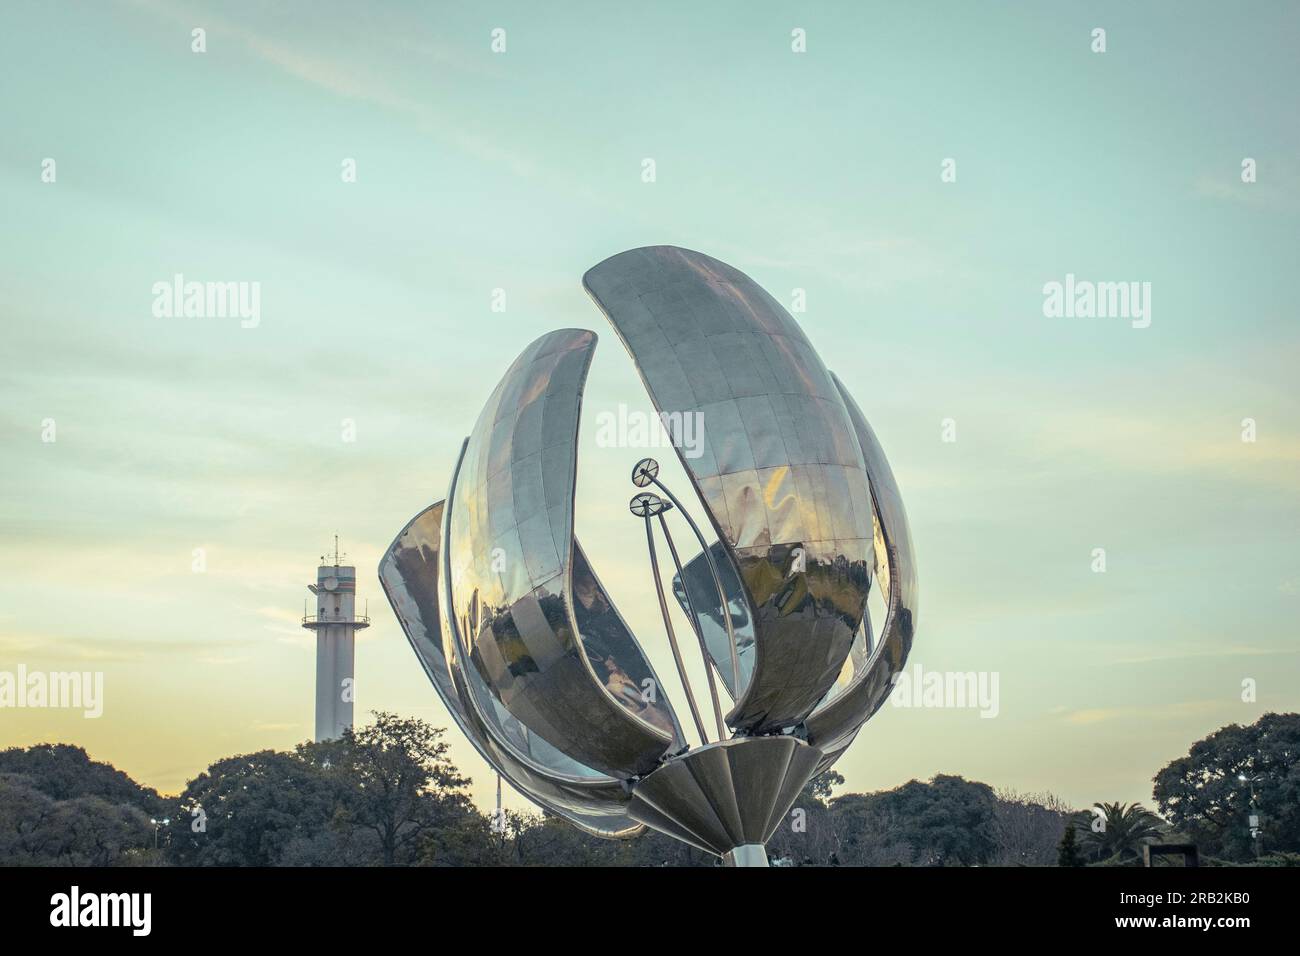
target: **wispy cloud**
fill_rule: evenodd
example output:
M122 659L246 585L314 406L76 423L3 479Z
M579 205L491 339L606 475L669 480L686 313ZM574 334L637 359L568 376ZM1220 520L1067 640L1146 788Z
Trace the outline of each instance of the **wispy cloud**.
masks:
M1119 720L1179 720L1184 718L1212 713L1223 708L1224 700L1212 699L1166 704L1101 708L1092 708L1061 711L1060 718L1063 722L1073 725L1090 725Z
M1266 160L1264 166L1258 172L1258 180L1254 183L1242 183L1239 175L1217 176L1202 175L1193 182L1193 192L1200 197L1246 206L1256 210L1292 213L1300 209L1300 178L1287 164L1274 160Z
M204 640L201 645L192 640L135 640L127 638L112 638L96 641L77 640L59 636L24 634L0 635L0 658L12 660L54 660L87 663L137 662L155 660L161 657L192 657L198 647L205 651L245 649L253 645L252 641L236 640L218 641ZM199 661L217 663L239 663L249 658L229 656L197 657Z
M537 172L533 164L525 157L467 129L457 118L400 88L375 71L358 62L303 48L209 12L155 0L129 0L132 4L187 30L201 23L212 36L235 39L252 56L294 78L335 95L375 106L415 122L422 132L432 135L480 160L504 166L520 177L533 177ZM465 57L433 41L412 42L406 39L399 46L420 56L432 56L434 62L449 70L482 73L488 69L479 63L469 69Z
M1197 659L1229 659L1243 657L1268 656L1293 656L1300 655L1300 647L1280 648L1241 646L1223 646L1221 647L1178 647L1159 650L1134 656L1118 658L1109 663L1120 665L1140 665Z

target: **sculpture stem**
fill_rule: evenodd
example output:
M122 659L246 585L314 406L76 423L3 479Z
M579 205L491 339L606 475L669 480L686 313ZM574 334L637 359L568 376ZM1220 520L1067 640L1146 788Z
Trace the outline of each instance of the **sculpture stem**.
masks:
M658 516L678 577L682 581L689 611L702 655L716 723L719 741L727 738L727 734L712 666L699 617L687 587L685 574L673 541L663 511Z
M741 697L740 674L735 634L732 623L729 603L722 584L721 577L709 546L697 525L683 505L669 489L655 476L642 472L662 491L685 518L700 543L717 590L728 640L733 680L734 696L737 702ZM686 578L682 577L683 588L687 589Z
M654 585L677 670L685 693L692 716L703 744L709 743L709 739L705 730L696 701L690 686L684 663L670 618L668 606L662 588L649 514L645 518L645 525Z

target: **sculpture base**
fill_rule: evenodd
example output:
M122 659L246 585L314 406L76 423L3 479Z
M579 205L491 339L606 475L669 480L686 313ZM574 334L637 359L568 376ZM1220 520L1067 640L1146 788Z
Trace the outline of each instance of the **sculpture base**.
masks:
M769 867L768 860L764 846L760 844L748 844L734 849L724 854L722 858L725 866L732 867Z
M628 813L634 819L658 831L723 858L728 865L767 866L764 845L784 820L823 756L822 751L792 736L742 737L706 745L670 759L634 785Z

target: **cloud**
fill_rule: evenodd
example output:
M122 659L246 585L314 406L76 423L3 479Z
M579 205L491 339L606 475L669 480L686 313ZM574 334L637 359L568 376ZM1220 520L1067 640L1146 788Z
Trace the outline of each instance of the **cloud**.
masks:
M422 131L446 142L477 159L507 167L519 177L532 177L537 172L531 162L516 153L466 130L447 113L396 88L386 80L354 62L303 49L231 21L157 0L130 0L137 6L188 29L201 22L210 34L236 39L254 57L294 78L335 95L377 107L413 120ZM453 50L428 42L417 44L406 42L400 46L425 57L430 50L436 51L434 60L451 70L465 71L467 61ZM477 64L473 72L482 73L486 68Z
M1300 654L1300 648L1287 648L1283 649L1256 647L1229 646L1225 647L1191 648L1177 648L1158 651L1137 656L1117 659L1109 663L1121 665L1136 665L1202 658L1231 658L1257 656L1291 656Z
M251 724L251 729L258 731L273 731L304 730L306 725L300 722L268 722L258 721Z
M1286 167L1271 163L1267 169L1260 168L1259 181L1249 184L1241 182L1239 174L1227 177L1200 176L1193 183L1193 190L1196 195L1204 198L1243 205L1256 209L1264 209L1280 212L1294 212L1300 209L1300 177Z
M53 660L98 663L149 661L159 658L192 655L197 648L205 651L246 649L256 642L243 640L214 641L208 640L143 640L116 638L91 641L48 635L19 634L15 635L0 635L0 658L12 660ZM218 662L237 662L234 658L227 656Z
M198 656L194 659L199 663L220 666L229 665L244 664L249 662L253 659L247 656L231 657Z
M1213 699L1157 705L1102 708L1090 708L1064 711L1061 718L1065 723L1078 726L1084 726L1117 720L1172 720L1214 712L1225 706L1222 699Z

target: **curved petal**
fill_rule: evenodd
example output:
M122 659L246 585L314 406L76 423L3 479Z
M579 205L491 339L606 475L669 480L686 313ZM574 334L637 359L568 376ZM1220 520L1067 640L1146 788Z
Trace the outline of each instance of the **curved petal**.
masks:
M873 557L870 493L865 466L841 395L798 325L774 299L743 273L709 256L669 245L624 251L590 269L583 284L624 341L659 412L702 420L704 439L697 458L678 453L741 580L755 630L754 670L727 722L739 730L758 735L798 726L824 697L837 678L863 617Z
M444 545L449 570L446 612L466 661L464 672L477 674L498 702L528 730L580 764L613 777L628 778L650 772L676 741L675 727L664 699L646 703L639 698L642 682L652 676L642 656L618 659L616 647L587 648L579 630L579 617L588 617L588 599L608 602L576 590L595 578L578 573L573 544L573 506L576 477L577 437L582 391L597 337L591 331L570 329L548 333L529 345L501 379L472 430L448 495ZM594 662L588 652L609 652Z
M672 591L684 614L689 618L693 607L698 614L699 624L709 656L720 679L734 700L741 695L733 677L725 618L714 579L705 555L702 551L686 563L681 574L675 574L672 580ZM740 686L748 684L754 665L754 633L747 600L730 558L721 542L714 542L710 548L726 597L735 639Z
M400 532L381 560L379 575L383 589L415 653L456 724L484 758L517 789L544 808L561 815L589 833L612 837L633 836L643 828L625 813L630 797L618 780L601 776L579 781L567 780L538 766L546 755L538 753L530 761L514 750L519 743L507 743L503 731L489 727L459 694L451 663L444 652L440 606L441 528L445 502L437 502L418 515ZM530 742L526 737L521 743L527 748Z
M882 705L892 689L892 677L904 667L914 636L918 606L916 559L910 529L897 483L883 450L863 413L838 378L832 377L847 406L869 473L877 526L878 578L886 590L886 614L879 644L864 667L857 670L848 687L815 711L807 721L808 740L828 755L819 769L827 768L851 742L859 727Z

